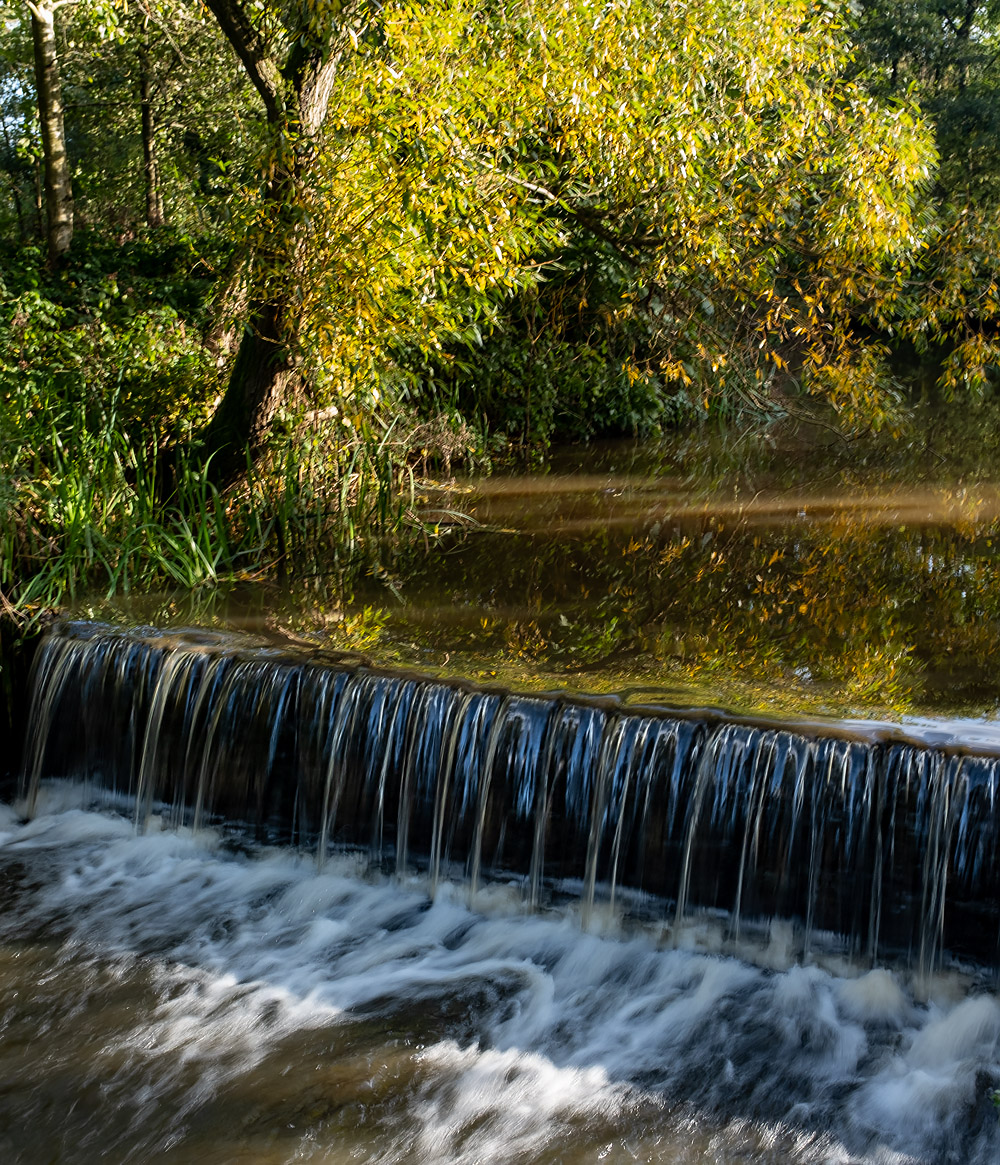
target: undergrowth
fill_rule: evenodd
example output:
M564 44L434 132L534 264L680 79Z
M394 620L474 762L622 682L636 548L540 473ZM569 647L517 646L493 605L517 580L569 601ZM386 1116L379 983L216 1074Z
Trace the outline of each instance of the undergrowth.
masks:
M29 616L32 610L92 595L119 596L154 588L205 589L247 580L320 576L348 588L352 575L385 558L388 541L411 525L412 474L397 453L392 427L367 419L348 425L286 416L264 461L250 465L241 485L221 493L196 445L196 432L210 414L221 376L214 355L203 341L214 258L201 256L190 241L157 237L128 251L95 244L58 275L48 275L30 248L9 258L0 277L0 593L8 607ZM169 450L169 474L164 473L164 450Z
M172 487L165 497L158 483L156 451L110 421L101 427L56 425L30 417L19 427L6 426L0 440L1 487L6 501L0 521L0 589L15 608L54 605L88 594L119 595L166 586L189 590L260 578L283 579L321 574L349 585L350 574L381 553L386 537L408 522L410 490L406 471L393 460L383 439L359 432L331 448L321 434L309 433L280 441L265 464L249 466L245 483L223 495L210 479L210 466L182 447L175 458Z

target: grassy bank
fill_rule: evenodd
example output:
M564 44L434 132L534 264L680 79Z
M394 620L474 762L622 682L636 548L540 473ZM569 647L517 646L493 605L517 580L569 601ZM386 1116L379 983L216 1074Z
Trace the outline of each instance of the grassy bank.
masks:
M196 440L218 394L227 357L212 329L218 318L217 277L226 260L205 241L160 234L116 248L97 239L75 249L73 261L53 276L30 247L6 255L0 289L0 589L14 608L25 612L74 600L85 594L122 595L158 588L199 589L253 579L325 576L349 587L352 573L378 564L409 521L412 475L391 421L372 413L345 418L342 409L315 408L309 399L278 421L267 455L248 465L245 477L232 488L220 489Z

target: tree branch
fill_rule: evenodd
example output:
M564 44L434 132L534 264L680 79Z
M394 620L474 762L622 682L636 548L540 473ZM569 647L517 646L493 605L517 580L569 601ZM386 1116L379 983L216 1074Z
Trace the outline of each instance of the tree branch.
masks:
M274 123L280 121L282 114L282 103L280 93L279 71L267 48L264 38L251 22L238 0L205 0L206 5L212 12L244 67L251 82L263 100L269 122Z
M317 132L325 120L333 87L336 77L342 54L338 52L330 56L307 80L300 95L301 114L303 119L303 130L310 136Z
M45 22L47 17L52 17L59 10L64 7L80 2L80 0L55 0L51 3L36 4L34 0L25 0L27 6L33 17L40 22Z

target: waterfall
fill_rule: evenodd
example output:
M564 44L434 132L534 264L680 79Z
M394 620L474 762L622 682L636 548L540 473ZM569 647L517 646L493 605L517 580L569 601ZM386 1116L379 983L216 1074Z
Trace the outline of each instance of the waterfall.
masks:
M903 958L927 973L949 955L995 966L1000 924L1000 846L996 845L999 759L900 740L855 738L834 731L742 723L717 716L632 708L612 701L518 694L325 660L208 632L169 633L65 622L48 633L34 664L24 792L30 809L42 779L70 776L133 797L138 828L154 813L196 826L221 820L243 823L265 839L315 848L320 862L334 845L368 849L372 862L396 871L425 870L433 882L517 877L531 906L554 894L578 893L585 925L596 905L628 899L633 909L660 914L676 933L705 911L720 916L733 937L752 921L781 916L798 924L804 952L821 936L835 936L859 959Z

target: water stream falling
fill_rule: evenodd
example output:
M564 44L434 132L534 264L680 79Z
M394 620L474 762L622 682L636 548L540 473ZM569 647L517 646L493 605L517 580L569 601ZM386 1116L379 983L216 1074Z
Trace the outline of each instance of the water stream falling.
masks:
M28 800L48 775L87 780L133 798L140 829L154 808L175 822L243 821L262 839L315 848L321 863L331 844L366 847L372 862L402 875L414 867L479 886L484 870L522 878L529 901L539 903L544 888L580 882L583 920L625 888L669 906L671 924L678 932L693 912L725 912L734 938L747 918L795 919L806 951L817 931L841 937L852 954L874 964L881 955L901 956L929 974L945 952L995 966L1000 938L1000 853L995 843L1000 760L898 742L843 739L704 718L634 711L614 705L504 693L354 667L337 667L203 633L172 635L68 623L50 634L39 651L28 753Z
M67 622L48 634L36 658L24 793L17 810L0 808L0 1077L0 1147L6 1160L569 1162L597 1161L994 1162L1000 1152L1000 1127L989 1096L1000 1084L1000 1006L994 993L1000 918L999 758L889 738L863 738L566 698L515 694L304 656L208 632L165 633ZM48 1043L35 1060L40 1013ZM66 1112L55 1132L45 1114Z

